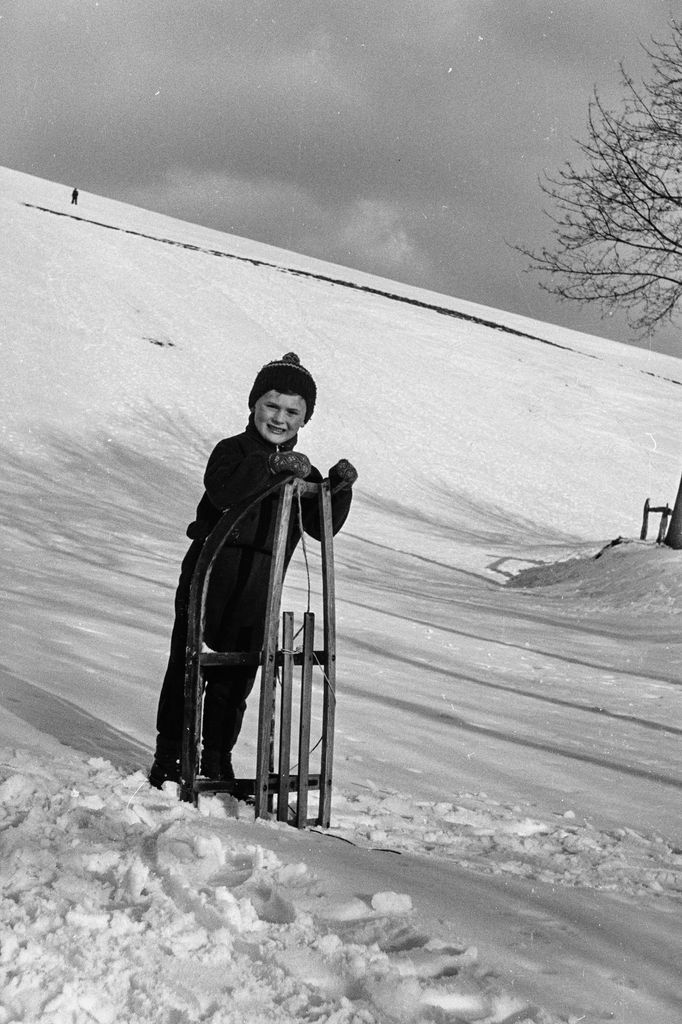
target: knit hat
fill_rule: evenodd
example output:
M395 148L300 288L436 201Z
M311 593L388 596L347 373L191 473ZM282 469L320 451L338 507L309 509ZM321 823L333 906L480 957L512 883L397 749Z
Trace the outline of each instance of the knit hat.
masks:
M271 362L263 366L258 373L248 399L249 408L253 408L258 399L271 390L281 393L297 394L305 400L306 406L305 422L307 423L313 414L316 398L316 387L313 377L307 369L301 365L298 355L290 351L280 359Z

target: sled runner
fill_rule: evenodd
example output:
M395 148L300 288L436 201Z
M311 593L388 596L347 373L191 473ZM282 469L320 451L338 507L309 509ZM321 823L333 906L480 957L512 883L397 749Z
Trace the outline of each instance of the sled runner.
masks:
M336 683L335 618L331 489L329 479L314 484L290 476L262 490L253 500L225 511L203 546L191 582L185 674L185 694L180 793L183 800L197 802L201 792L233 792L238 798L253 797L256 817L263 817L276 811L276 818L300 828L314 824L328 827L330 819ZM263 647L261 651L218 652L207 649L204 643L206 599L211 570L222 547L245 515L263 500L280 489L269 583ZM203 703L206 683L204 669L218 665L260 666L260 697L255 778L239 779L234 784L200 776ZM302 495L317 497L321 526L323 622L323 649L315 649L315 616L309 609L303 614L301 650L295 649L294 614L287 611L282 616L281 645L279 621L286 560L287 537L292 514L300 514L300 499ZM321 718L321 739L314 744L319 771L311 772L311 732L314 709ZM319 791L317 813L309 818L308 806L310 790ZM313 707L315 669L321 683L321 708ZM292 737L294 708L298 707L298 737ZM301 666L300 684L296 686L294 668ZM289 808L292 794L296 794L295 808ZM296 756L295 771L291 766L291 757Z

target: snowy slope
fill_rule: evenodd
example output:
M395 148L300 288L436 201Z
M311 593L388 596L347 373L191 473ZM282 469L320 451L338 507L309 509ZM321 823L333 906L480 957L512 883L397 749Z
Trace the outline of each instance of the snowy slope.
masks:
M677 1022L682 1014L678 915L682 876L680 816L680 555L633 540L595 555L614 537L637 538L644 499L673 502L681 470L681 361L394 284L81 193L79 207L69 207L69 188L0 170L4 331L0 385L3 576L0 675L3 842L0 1020L68 1021L417 1020L595 1020ZM333 835L303 837L211 800L197 813L144 785L170 622L173 588L207 453L218 438L243 428L247 390L260 364L293 348L316 376L321 402L299 445L323 469L345 455L361 470L353 514L336 544L341 661ZM305 606L305 568L299 558L290 572L287 606ZM238 750L246 772L253 757L253 721Z

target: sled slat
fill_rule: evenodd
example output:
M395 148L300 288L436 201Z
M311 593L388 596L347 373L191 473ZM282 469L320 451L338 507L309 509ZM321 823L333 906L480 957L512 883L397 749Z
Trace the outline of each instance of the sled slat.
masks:
M249 666L256 667L260 665L261 661L261 651L241 652L202 652L199 659L202 667L209 666Z
M224 652L204 651L199 656L199 660L202 667L224 665L228 666L243 665L256 667L260 665L262 660L262 651L242 652ZM294 666L300 666L303 662L303 651L295 651L292 656ZM325 650L319 649L314 652L315 659L321 663L326 656ZM276 667L281 667L283 663L283 655L279 650L276 654Z
M321 788L317 823L326 829L330 826L336 699L336 638L335 615L335 591L331 491L329 480L322 482L319 499L322 531L321 537L324 620L324 652L321 658L316 656L324 674L323 687L322 738L321 757Z
M200 776L195 780L195 789L197 793L205 792L212 793L226 793L233 796L237 799L243 799L252 798L255 793L255 778L238 778L235 783L228 783L224 781L205 778ZM273 795L277 794L279 785L279 774L272 772L267 782L267 791ZM320 774L310 774L308 778L308 790L316 790L320 788ZM298 789L298 777L295 773L289 777L289 793L296 793ZM311 824L315 822L307 822Z
M312 701L312 676L314 656L314 614L307 611L304 615L303 638L303 660L301 690L298 762L298 797L296 815L297 827L302 828L307 824L311 721Z
M266 616L266 634L264 638L259 717L256 780L255 807L255 817L263 817L271 804L267 783L271 768L272 751L271 744L273 717L273 703L275 695L275 677L280 607L286 556L287 541L292 497L295 482L292 478L285 484L280 496L275 530L273 555L268 592Z
M286 822L288 818L288 804L290 785L290 758L292 715L292 687L294 660L293 655L293 632L294 628L292 612L283 612L282 646L282 671L280 701L279 764L279 780L277 796L277 820Z

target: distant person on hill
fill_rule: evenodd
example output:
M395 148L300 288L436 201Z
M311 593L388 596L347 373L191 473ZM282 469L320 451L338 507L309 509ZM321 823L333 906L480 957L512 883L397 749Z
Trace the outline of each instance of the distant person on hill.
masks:
M205 492L199 503L195 521L186 529L192 543L184 559L175 599L175 621L171 638L169 660L159 699L155 757L149 775L150 785L160 788L166 781L179 781L184 705L185 653L188 629L188 607L191 579L203 544L226 508L249 499L287 473L312 482L321 482L321 474L302 453L294 452L299 432L312 416L317 396L314 379L293 352L260 368L248 398L250 414L245 432L220 441L210 456L204 476ZM262 649L275 524L279 493L275 492L256 507L231 535L214 563L209 583L204 638L211 649L218 651L254 651ZM253 686L257 669L249 666L212 666L205 668L206 686L203 720L202 776L233 784L234 780L231 754L240 732L247 698ZM336 534L348 517L357 471L343 458L328 471L335 492L332 499L332 528ZM302 522L304 531L319 541L321 528L318 501L302 496ZM294 515L289 529L287 562L300 538L299 522Z
M78 203L78 198L79 192L77 188L74 188L71 195L71 204L73 205L77 205Z

